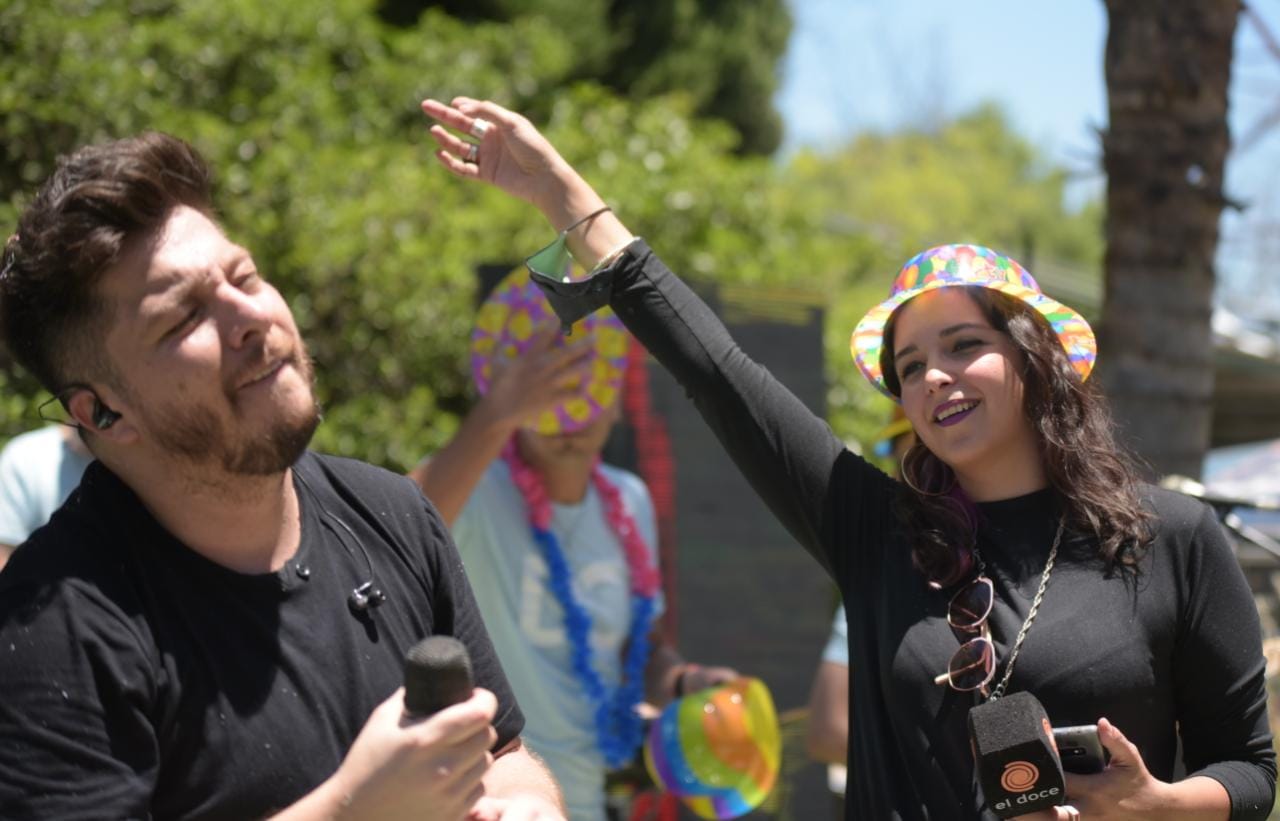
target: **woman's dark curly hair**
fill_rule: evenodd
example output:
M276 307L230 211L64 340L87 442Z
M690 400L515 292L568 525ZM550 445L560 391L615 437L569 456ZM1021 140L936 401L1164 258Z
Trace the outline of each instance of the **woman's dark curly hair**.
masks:
M1048 479L1062 503L1068 531L1095 537L1108 570L1136 570L1137 560L1150 539L1147 514L1138 497L1139 477L1132 458L1113 439L1110 409L1093 382L1082 381L1046 319L1020 299L986 288L964 285L965 291L996 330L1006 333L1023 354L1024 412L1035 430ZM956 486L950 469L919 442L904 461L914 484L927 492L944 491L938 495L924 495L902 484L896 510L912 547L914 564L932 581L942 586L955 583L968 571L976 530L973 505ZM894 367L893 338L895 314L886 325L880 361L886 385L898 397L902 390Z

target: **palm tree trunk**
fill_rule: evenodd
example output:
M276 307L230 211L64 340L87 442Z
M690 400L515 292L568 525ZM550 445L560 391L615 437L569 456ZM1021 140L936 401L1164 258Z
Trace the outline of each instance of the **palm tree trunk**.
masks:
M1211 316L1215 279L1214 260L1223 195L1223 170L1228 149L1227 94L1239 0L1105 0L1110 21L1104 66L1109 98L1109 128L1104 137L1104 165L1108 177L1104 305L1100 329L1099 379L1110 396L1122 437L1158 475L1175 472L1198 477L1208 444L1213 384Z

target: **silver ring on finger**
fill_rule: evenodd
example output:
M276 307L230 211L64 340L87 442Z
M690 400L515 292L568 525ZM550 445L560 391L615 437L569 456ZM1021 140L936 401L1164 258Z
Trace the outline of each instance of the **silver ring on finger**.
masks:
M465 161L477 164L478 166L479 156L479 148L478 144L472 143L468 143L468 147L465 156Z
M493 127L492 123L481 118L475 118L468 132L477 139L483 139L485 134Z

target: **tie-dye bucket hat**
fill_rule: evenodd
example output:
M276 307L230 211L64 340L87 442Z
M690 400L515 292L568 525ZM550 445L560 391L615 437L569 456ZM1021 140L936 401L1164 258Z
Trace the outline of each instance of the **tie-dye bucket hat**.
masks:
M886 385L881 369L880 359L885 327L896 309L921 293L946 287L967 286L983 287L1002 292L1022 300L1045 318L1059 338L1072 365L1083 380L1089 376L1096 358L1096 339L1087 321L1074 310L1044 295L1033 277L1015 260L982 246L955 243L928 249L915 256L904 265L893 282L887 299L870 310L857 325L851 339L852 356L863 375L881 392L897 401Z
M488 392L496 364L518 357L530 347L538 330L560 325L544 294L531 280L527 269L521 267L506 277L494 288L479 310L470 342L470 362L473 379L481 396ZM557 345L586 338L590 343L589 371L576 397L543 412L530 426L537 433L549 435L574 432L586 426L618 400L626 365L629 337L620 320L606 306L576 322L567 341L562 336Z

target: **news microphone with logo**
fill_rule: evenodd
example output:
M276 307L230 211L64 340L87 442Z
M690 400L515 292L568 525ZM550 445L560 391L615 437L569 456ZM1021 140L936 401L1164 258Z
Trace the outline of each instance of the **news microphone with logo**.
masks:
M408 650L405 660L405 690L404 701L407 715L417 718L429 717L442 709L470 698L474 689L471 664L466 646L453 637L440 635L423 639Z
M1052 730L1046 711L1039 701L1029 693L1019 692L971 708L967 717L978 777L988 806L999 818L1008 818L1065 803L1065 782L1061 761L1053 741Z

